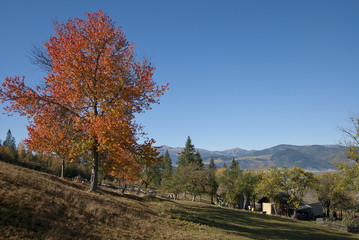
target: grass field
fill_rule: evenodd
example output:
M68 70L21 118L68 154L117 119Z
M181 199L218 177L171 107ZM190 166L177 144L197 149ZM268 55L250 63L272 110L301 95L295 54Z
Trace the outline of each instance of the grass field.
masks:
M106 188L101 187L98 193L87 192L88 186L66 180L47 174L0 162L0 239L124 239L274 239L323 239L327 240L342 239L359 239L358 235L333 231L316 225L312 222L307 222L278 217L270 216L239 210L218 207L203 203L183 201L173 201L152 197L139 197L132 195L123 195Z

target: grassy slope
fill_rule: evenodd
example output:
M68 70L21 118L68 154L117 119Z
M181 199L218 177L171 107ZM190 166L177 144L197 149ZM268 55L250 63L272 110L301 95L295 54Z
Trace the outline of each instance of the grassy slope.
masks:
M86 186L62 180L54 176L0 162L0 239L219 239L327 239L358 239L356 235L331 231L317 226L312 223L262 215L248 212L217 207L201 203L193 203L181 201L174 202L155 198L141 198L128 195L124 196L110 190L102 189L97 193L89 193Z

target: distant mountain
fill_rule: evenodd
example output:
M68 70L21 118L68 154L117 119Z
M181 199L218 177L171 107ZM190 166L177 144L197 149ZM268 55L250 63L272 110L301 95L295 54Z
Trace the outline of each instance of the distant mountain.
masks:
M305 146L287 145L279 145L262 150L245 150L240 148L236 148L223 151L211 151L203 149L197 149L200 153L205 163L209 164L209 159L213 159L218 167L222 167L225 162L228 167L233 158L238 161L242 169L267 167L273 165L280 167L290 167L297 166L307 170L322 171L335 168L334 163L345 160L345 147L338 145L309 145ZM177 155L184 149L179 147L175 148L167 146L163 146L159 149L162 154L167 150L168 150L173 163L175 165L177 161Z

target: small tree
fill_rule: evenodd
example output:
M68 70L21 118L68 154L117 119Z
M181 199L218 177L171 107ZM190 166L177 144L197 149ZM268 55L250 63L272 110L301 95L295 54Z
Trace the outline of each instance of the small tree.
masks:
M239 176L242 174L242 171L234 160L232 160L231 168L227 169L228 168L222 168L217 171L221 170L221 172L218 176L218 182L221 188L224 189L225 193L225 198L228 203L232 204L233 207L236 207L240 199L240 197L242 193L238 187L236 187Z
M217 181L215 173L216 173L216 168L211 167L213 168L204 169L206 178L205 191L210 195L211 199L211 204L214 204L214 196L216 193L219 185Z
M173 172L172 165L172 161L169 154L168 150L166 150L164 155L163 156L163 161L162 159L163 164L162 171L162 178L167 178L171 176Z
M12 133L10 129L9 129L7 133L6 138L3 143L3 146L6 146L9 147L15 154L16 150L16 143L15 139L12 135Z
M244 198L244 200L243 209L247 209L245 208L247 207L245 203L249 202L252 196L253 198L253 202L255 205L255 190L259 179L257 174L254 171L250 170L244 170L242 174L238 175L238 177L236 183L236 191L242 193Z
M256 188L256 192L261 194L262 195L268 197L269 199L275 203L274 210L276 215L278 212L277 210L280 205L280 203L278 200L277 196L281 193L282 189L282 175L281 170L274 166L272 166L263 170L262 175L261 173L262 177L261 181L258 184Z
M353 116L349 118L352 127L348 128L343 128L339 129L344 133L344 144L346 145L347 149L346 155L348 159L354 160L355 162L359 163L359 117Z
M213 159L211 158L209 163L209 167L208 165L209 169L214 169L215 170L217 168Z
M237 161L233 158L231 162L230 169L239 169L240 167Z
M304 170L298 167L294 167L290 169L282 168L283 181L283 185L282 187L284 191L289 195L287 202L288 206L294 208L293 219L296 215L296 211L300 206L302 202L303 197L307 190L313 188L314 184L314 177L313 173L304 171Z
M181 153L179 153L178 157L178 161L177 163L179 168L184 167L182 166L187 166L190 164L191 164L195 163L196 159L195 160L196 151L194 145L193 145L190 137L188 136L187 140L186 141L185 147Z

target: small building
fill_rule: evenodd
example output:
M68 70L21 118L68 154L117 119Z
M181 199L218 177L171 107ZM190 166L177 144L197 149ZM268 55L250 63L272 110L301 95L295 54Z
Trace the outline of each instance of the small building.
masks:
M270 202L269 198L265 197L263 197L258 201L256 202L260 204L260 208L259 211L263 211L263 203L270 203Z
M274 203L269 202L267 203L264 202L263 205L262 212L269 215L273 215L275 214Z
M269 198L266 197L262 197L257 203L261 204L260 205L260 209L258 209L264 213L271 215L275 214L274 206L274 202L273 204L269 199Z
M319 217L323 217L324 214L323 209L320 203L318 202L314 203L307 204L300 206L298 210L297 209L297 214L296 218L300 220L311 220Z

